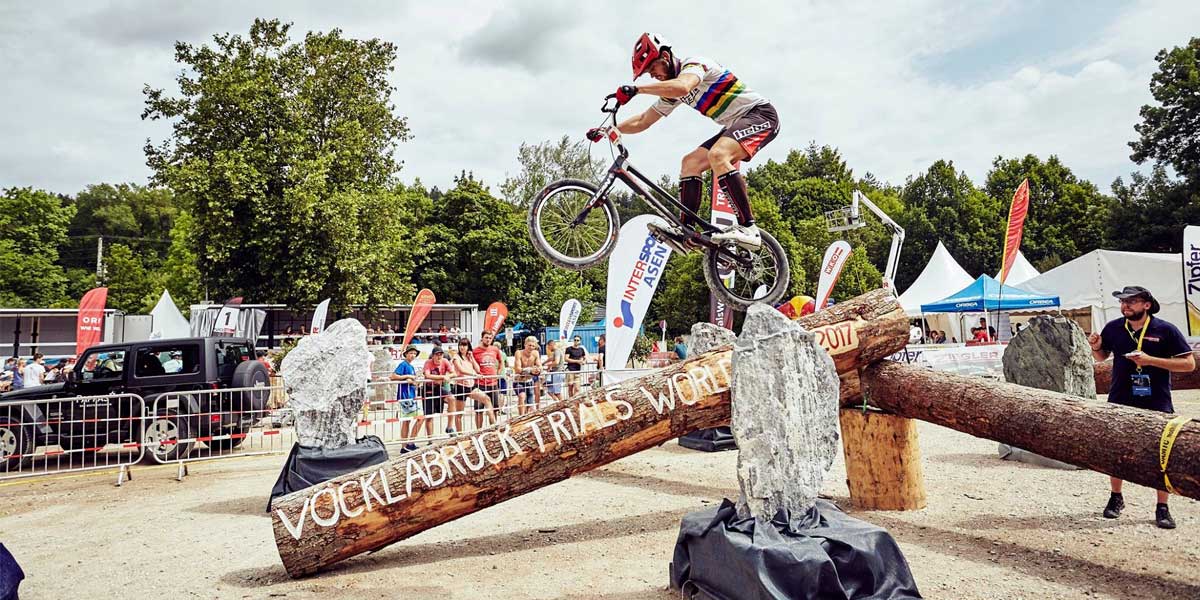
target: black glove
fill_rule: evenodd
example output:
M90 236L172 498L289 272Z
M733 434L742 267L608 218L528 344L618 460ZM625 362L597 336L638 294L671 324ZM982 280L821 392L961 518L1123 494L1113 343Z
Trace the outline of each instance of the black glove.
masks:
M631 85L623 85L618 88L615 95L617 102L619 106L627 104L632 98L638 94L638 87Z
M587 139L594 143L601 141L604 137L606 133L607 128L603 127L598 127L596 128L592 128L587 131L586 136Z

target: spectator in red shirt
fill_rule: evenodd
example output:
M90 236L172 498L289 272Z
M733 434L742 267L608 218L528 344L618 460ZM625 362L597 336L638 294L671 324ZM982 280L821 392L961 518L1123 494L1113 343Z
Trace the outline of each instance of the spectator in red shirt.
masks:
M496 376L504 368L503 355L500 350L492 345L494 338L494 333L486 330L481 337L481 344L471 351L479 367L480 378L477 385L491 400L493 407L500 407L500 393L499 382ZM493 412L493 422L496 416Z

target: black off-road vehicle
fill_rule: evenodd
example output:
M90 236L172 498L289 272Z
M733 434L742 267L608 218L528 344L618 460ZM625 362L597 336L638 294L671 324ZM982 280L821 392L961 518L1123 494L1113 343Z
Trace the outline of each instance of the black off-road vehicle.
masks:
M219 337L198 337L99 345L86 350L64 382L19 390L0 395L0 471L17 469L37 447L57 445L68 451L98 451L108 443L147 443L147 455L160 461L170 461L189 454L195 442L185 440L245 432L265 413L269 390L269 373L265 365L255 359L253 342L246 339ZM203 442L217 451L239 446L245 438L235 437ZM147 419L141 419L143 403L126 394L135 394L143 399ZM81 397L75 401L33 402L73 397Z

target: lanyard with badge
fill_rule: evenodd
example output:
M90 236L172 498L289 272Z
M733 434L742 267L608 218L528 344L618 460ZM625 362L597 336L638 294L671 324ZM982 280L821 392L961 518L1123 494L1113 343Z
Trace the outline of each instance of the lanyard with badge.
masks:
M1137 397L1150 397L1152 392L1150 375L1142 372L1142 368L1140 365L1136 367L1136 372L1131 374L1131 384L1132 396ZM1123 324L1131 340L1137 340L1136 352L1141 353L1144 339L1152 317L1148 316L1142 328L1139 336L1135 337L1134 332L1129 326L1128 320Z

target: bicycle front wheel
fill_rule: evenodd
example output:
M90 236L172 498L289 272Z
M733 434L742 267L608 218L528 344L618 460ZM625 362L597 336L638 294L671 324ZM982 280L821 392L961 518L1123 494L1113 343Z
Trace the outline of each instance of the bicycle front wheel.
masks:
M597 206L592 200L599 188L582 180L563 179L550 184L539 193L531 205L528 216L528 226L532 244L540 254L555 265L572 270L581 270L594 265L608 257L615 247L620 226L619 216L614 205L607 196L601 198Z

